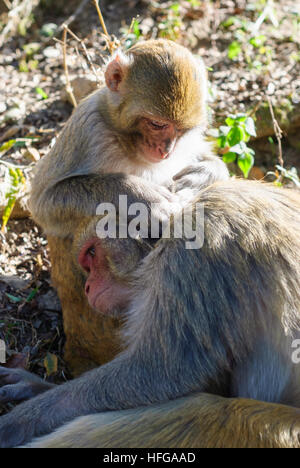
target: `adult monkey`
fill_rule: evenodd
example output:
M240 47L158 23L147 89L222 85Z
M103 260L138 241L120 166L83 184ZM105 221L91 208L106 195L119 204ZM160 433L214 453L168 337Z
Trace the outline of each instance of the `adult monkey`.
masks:
M223 446L218 439L220 427L229 446L243 446L243 442L231 429L236 420L246 438L244 446L299 446L300 420L299 367L292 360L293 340L299 336L300 324L299 310L300 288L300 204L299 193L252 182L236 181L229 183L218 183L202 191L197 200L205 205L205 235L203 248L196 250L186 250L185 239L161 239L145 258L135 271L123 261L132 249L123 248L134 239L100 240L95 237L93 220L91 232L88 228L79 242L79 261L88 275L86 291L91 303L97 308L96 291L104 296L102 304L107 304L108 288L121 300L112 307L125 305L128 309L125 334L127 349L111 362L80 377L24 403L0 419L0 446L18 445L63 426L58 433L41 440L42 445L57 443L60 439L68 445L80 445L79 439L84 432L84 445L93 446L147 446L145 439L158 414L163 425L158 440L153 432L150 441L160 446L175 447ZM92 414L141 406L174 400L164 405L121 413ZM295 408L245 400L225 399L221 397L242 397L295 406ZM133 418L129 434L141 434L134 440L126 438L123 425ZM119 242L125 257L121 263L114 251ZM209 392L220 397L201 395L179 398L195 392ZM177 403L180 422L177 426L174 420ZM197 412L210 420L197 419ZM170 431L165 428L170 418ZM199 208L194 205L194 216ZM3 393L11 391L4 386ZM228 434L226 423L229 417Z
M52 277L62 303L66 337L65 358L75 374L110 360L120 348L114 332L119 321L106 317L96 316L88 306L84 297L82 277L76 272L76 266L68 252L72 250L72 237L75 229L84 217L95 214L97 205L103 201L99 196L98 188L102 183L103 174L117 172L136 175L144 179L153 181L177 192L181 199L189 198L194 191L217 180L228 179L228 172L224 163L212 153L210 146L202 137L207 124L207 81L205 67L185 48L167 40L154 40L139 43L124 53L118 51L108 63L105 73L106 85L83 101L73 113L49 154L40 161L33 184L30 204L33 217L44 229L48 237L53 268ZM156 190L171 201L174 197L161 188ZM117 183L111 187L116 194L123 193ZM143 198L143 193L139 189L138 194Z

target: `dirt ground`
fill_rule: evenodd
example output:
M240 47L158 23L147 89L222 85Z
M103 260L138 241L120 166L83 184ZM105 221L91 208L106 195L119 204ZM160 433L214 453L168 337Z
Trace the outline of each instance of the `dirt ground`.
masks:
M204 1L156 2L132 0L100 2L109 33L114 34L127 46L138 38L169 37L190 48L194 53L202 56L209 70L210 90L210 108L212 126L221 124L230 113L247 112L256 117L258 138L248 143L256 150L255 165L263 174L274 169L278 156L278 148L267 102L267 95L271 98L279 123L283 130L283 155L285 166L300 169L300 140L298 136L300 127L300 5L292 0L277 1L271 13L259 24L266 7L266 1ZM4 167L6 162L24 167L25 175L30 172L36 161L48 151L72 110L72 105L66 100L65 83L61 44L43 33L49 24L60 26L82 5L82 1L59 2L67 5L57 7L52 0L43 0L33 12L31 25L6 36L0 51L0 197L5 188ZM50 282L50 262L47 250L47 242L41 231L29 218L8 220L7 231L0 234L0 339L5 340L8 365L25 367L52 381L61 382L70 377L63 359L64 336L59 302ZM69 26L83 40L100 79L106 54L98 17L92 2L86 2ZM88 78L92 83L95 78L80 43L70 38L68 45L67 62L71 80L79 76ZM1 152L1 145L13 139L17 142L9 149ZM5 11L0 18L0 38L7 20ZM135 30L126 36L133 17L137 18ZM229 58L229 50L238 52L234 58ZM61 32L56 32L57 39L61 40ZM251 40L255 26L255 41ZM0 413L7 410L7 405Z

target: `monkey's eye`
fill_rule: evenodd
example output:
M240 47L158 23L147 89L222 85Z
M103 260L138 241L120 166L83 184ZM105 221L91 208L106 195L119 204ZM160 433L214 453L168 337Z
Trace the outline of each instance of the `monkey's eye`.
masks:
M87 250L86 255L90 255L91 257L95 257L96 253L95 251L95 247L93 246L92 246Z
M166 124L162 124L161 122L155 121L149 121L151 126L153 126L151 127L157 130L159 130L167 128L168 125Z

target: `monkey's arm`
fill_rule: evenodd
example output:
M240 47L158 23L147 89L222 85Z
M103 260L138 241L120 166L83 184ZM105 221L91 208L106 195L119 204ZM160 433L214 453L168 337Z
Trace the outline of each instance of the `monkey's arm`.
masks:
M35 375L22 369L7 368L0 366L0 404L2 404L13 401L27 400L56 386L55 385L47 382Z
M117 209L119 205L119 195L127 195L127 205L137 202L144 203L150 213L151 202L158 205L151 210L156 218L170 217L169 216L177 202L177 197L165 188L135 176L129 176L122 174L108 174L98 175L92 175L71 177L41 191L33 187L30 202L30 207L34 218L45 230L47 234L65 237L74 234L74 230L83 219L96 215L97 206L101 203L112 203Z

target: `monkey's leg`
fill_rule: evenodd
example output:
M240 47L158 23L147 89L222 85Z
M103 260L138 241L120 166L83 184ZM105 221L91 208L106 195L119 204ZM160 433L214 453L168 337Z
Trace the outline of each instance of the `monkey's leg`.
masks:
M84 280L79 271L75 263L72 253L72 240L48 236L48 242L50 251L52 266L52 281L57 290L61 302L63 315L64 329L66 336L65 359L69 366L72 373L76 376L89 369L96 367L109 361L119 352L119 344L116 332L119 326L118 320L110 317L95 313L89 306L84 293Z
M187 397L178 399L162 404L125 410L95 414L78 418L49 435L37 439L27 446L34 448L299 448L300 422L300 414L299 410L287 406L264 403L255 400L239 399L226 399L218 396L206 394L196 394Z

